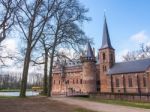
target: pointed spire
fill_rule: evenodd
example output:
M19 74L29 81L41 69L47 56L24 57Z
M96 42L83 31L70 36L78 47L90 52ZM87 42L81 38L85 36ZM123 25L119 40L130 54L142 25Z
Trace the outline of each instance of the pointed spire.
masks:
M104 14L104 21L103 32L103 36L101 49L105 48L109 48L113 49L113 47L112 47L110 39L109 34L107 23L105 13Z
M95 57L93 53L93 51L89 42L88 41L86 48L86 50L83 56L80 57L82 63L87 62L96 62Z
M85 56L89 58L94 58L94 56L90 43L88 41L86 51L86 55Z

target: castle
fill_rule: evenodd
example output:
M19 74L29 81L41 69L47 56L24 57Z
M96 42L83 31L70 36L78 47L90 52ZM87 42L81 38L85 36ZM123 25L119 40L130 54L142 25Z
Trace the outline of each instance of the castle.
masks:
M81 55L80 61L71 62L63 64L62 64L57 60L56 64L53 68L52 85L52 94L64 94L83 93L87 94L92 93L132 93L145 94L149 94L150 92L150 59L146 59L133 61L116 63L115 60L115 49L112 47L109 35L107 23L106 18L104 20L102 43L100 50L99 48L98 56L98 60L97 60L91 47L90 43L87 44L86 52L82 57Z

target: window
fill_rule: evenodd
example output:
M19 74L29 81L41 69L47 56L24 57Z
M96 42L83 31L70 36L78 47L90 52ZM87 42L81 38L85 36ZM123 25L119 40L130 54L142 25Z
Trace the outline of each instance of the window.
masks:
M100 90L100 88L97 88L97 92L101 91Z
M146 87L146 77L143 77L143 87Z
M55 80L53 82L55 85Z
M100 85L100 80L99 80L95 83L98 85Z
M103 53L103 60L107 59L106 58L105 53Z
M73 78L73 85L75 83Z
M110 61L113 61L113 54L110 54Z
M105 65L104 67L104 71L107 71L107 69Z
M67 84L69 84L69 80L68 79Z
M117 79L116 77L116 87L119 87L120 86L119 81L118 77Z
M65 80L67 81L64 83L69 84L69 80Z
M107 71L107 70L106 66L103 66L103 71Z
M82 79L80 79L80 84L82 84Z
M77 85L78 83L78 78L76 81Z
M60 81L59 79L59 83L60 85Z
M129 86L130 87L132 87L133 86L132 79L131 77L128 78Z

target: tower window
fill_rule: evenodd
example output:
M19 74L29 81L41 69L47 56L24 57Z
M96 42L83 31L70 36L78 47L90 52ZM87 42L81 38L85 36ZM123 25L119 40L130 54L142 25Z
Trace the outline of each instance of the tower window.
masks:
M129 86L130 87L132 87L133 86L132 79L131 77L128 78Z
M95 83L98 85L100 85L100 80L99 80Z
M113 54L110 54L110 60L113 61Z
M69 79L67 83L69 84Z
M76 84L78 84L78 78L76 81Z
M60 81L59 79L59 83L60 85Z
M55 84L55 79L53 83Z
M119 81L118 77L117 79L116 77L116 87L119 87L120 86Z
M103 69L104 72L108 70L107 69L105 65L104 64Z
M107 59L106 58L106 56L104 52L103 54L103 60Z
M143 87L146 87L146 77L143 77Z
M82 84L82 79L80 79L80 84Z
M65 80L67 81L64 83L69 84L69 80Z

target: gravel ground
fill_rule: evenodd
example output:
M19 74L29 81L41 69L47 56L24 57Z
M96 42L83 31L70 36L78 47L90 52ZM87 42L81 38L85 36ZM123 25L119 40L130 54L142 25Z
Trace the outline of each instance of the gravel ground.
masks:
M47 97L33 97L31 98L0 98L0 112L74 112L75 108L77 108L77 106L75 107L76 106L71 106L67 104L65 104L61 102L49 100Z
M117 105L107 104L94 102L81 100L80 99L70 98L69 97L67 98L63 97L65 98L62 98L58 97L60 98L54 97L52 98L48 98L51 100L62 102L67 104L79 106L83 108L89 109L95 111L110 112L150 112L150 109L144 109L132 107L123 106Z

